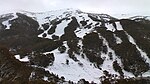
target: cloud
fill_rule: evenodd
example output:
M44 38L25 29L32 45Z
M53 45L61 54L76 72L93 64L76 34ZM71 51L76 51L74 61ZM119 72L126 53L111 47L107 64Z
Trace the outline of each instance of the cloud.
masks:
M24 10L30 11L34 11L36 12L54 10L66 8L77 8L87 12L105 13L123 13L140 12L150 12L149 7L150 9L150 0L0 0L0 13L3 13L3 11L19 9Z
M4 1L1 0L0 2L1 3L0 8L0 9L4 11L7 10L21 9L26 10L36 10L39 11L37 10L41 9L42 4L43 6L43 1L42 0L36 1L38 0L2 0Z

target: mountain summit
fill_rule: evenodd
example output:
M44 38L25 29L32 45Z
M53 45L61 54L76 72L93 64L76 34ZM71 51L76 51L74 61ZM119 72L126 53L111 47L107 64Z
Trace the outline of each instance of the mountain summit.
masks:
M118 19L106 14L102 14L86 13L79 10L69 9L61 10L39 13L35 13L24 11L13 13L5 14L0 16L0 74L0 83L4 84L11 83L28 84L26 83L33 84L38 83L42 84L53 83L64 83L71 84L76 83L81 84L96 83L100 83L104 84L109 83L118 84L129 83L133 84L135 83L142 84L138 81L144 81L148 84L150 83L150 45L150 21L148 16L138 16L125 19ZM143 76L143 79L138 78Z

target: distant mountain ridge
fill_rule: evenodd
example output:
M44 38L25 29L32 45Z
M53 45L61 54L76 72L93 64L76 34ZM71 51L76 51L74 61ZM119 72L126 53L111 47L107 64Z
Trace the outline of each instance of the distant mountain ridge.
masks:
M71 9L66 9L62 10L52 11L40 13L35 13L24 11L13 13L5 14L0 16L0 46L6 47L4 49L13 55L17 59L13 59L21 62L20 66L27 66L27 74L25 84L29 80L31 84L33 83L40 82L44 84L48 83L63 83L63 82L71 84L71 81L80 83L83 82L93 82L97 83L114 82L118 84L117 81L121 83L123 82L118 79L122 79L127 83L132 81L128 81L124 79L135 77L146 77L143 81L147 81L147 84L149 83L150 70L150 22L149 16L138 16L132 17L125 19L119 19L106 14L102 14L86 13L79 10ZM0 60L0 66L1 74L4 70L3 65L11 71L15 71L17 69L12 69L8 66L3 64L1 61L3 58ZM3 83L9 78L10 74L9 73L7 77L7 71L6 75L0 76L0 82ZM12 76L15 78L9 80L14 82L14 80L18 81L18 76ZM0 56L3 56L3 49L0 52ZM108 81L106 79L114 79ZM36 80L43 80L41 81L34 81ZM24 73L23 75L20 77L24 77ZM16 71L14 75L18 72Z

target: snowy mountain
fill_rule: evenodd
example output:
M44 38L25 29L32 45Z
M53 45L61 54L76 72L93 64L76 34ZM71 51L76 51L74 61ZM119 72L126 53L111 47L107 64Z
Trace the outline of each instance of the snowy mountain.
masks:
M21 11L2 15L0 17L0 57L1 55L0 64L0 83L4 83L4 84L12 82L13 83L26 83L33 84L38 83L42 84L53 83L61 83L72 84L72 81L79 84L94 83L101 84L99 83L105 84L109 82L115 84L131 83L132 84L136 83L139 81L145 81L145 84L150 84L150 45L150 21L149 16L139 16L129 17L125 19L118 19L106 14L102 14L86 13L79 10L71 9L65 9L63 10L59 10L40 13L34 13L25 11ZM23 71L23 67L25 67L25 71ZM138 78L143 76L143 79ZM132 78L135 77L135 79Z

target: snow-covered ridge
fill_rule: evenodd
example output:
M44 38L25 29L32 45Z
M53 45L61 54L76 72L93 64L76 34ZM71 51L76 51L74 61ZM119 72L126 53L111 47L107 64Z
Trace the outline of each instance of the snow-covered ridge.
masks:
M122 26L121 26L120 22L115 21L117 22L114 23L116 25L116 27L114 27L113 23L109 23L109 21L113 20L117 20L118 19L114 18L106 14L95 14L95 15L90 13L86 13L79 10L66 9L68 10L60 10L52 11L41 13L33 14L33 16L32 16L28 14L26 15L29 15L31 17L37 18L36 19L39 23L40 24L40 28L38 28L43 30L42 24L50 23L48 24L50 25L48 29L44 30L44 32L38 36L41 37L42 37L43 34L46 34L46 37L44 38L50 38L51 40L52 36L53 35L55 35L60 36L64 34L64 28L68 26L68 24L72 21L72 17L75 17L76 18L78 23L81 26L75 30L77 31L75 31L77 36L81 38L83 38L84 35L89 32L93 31L94 26L95 27L99 27L103 26L104 23L102 22L108 22L106 23L105 24L105 25L107 29L108 30L113 31L113 32L117 30L120 31L118 30L123 30ZM56 29L54 33L50 35L49 36L48 32L53 25L51 22L58 21L62 20L63 19L67 19L69 20L64 20L59 24L58 24ZM101 22L95 21L91 18L88 16L91 16L98 19L99 21L103 21ZM81 22L85 23L84 26Z

